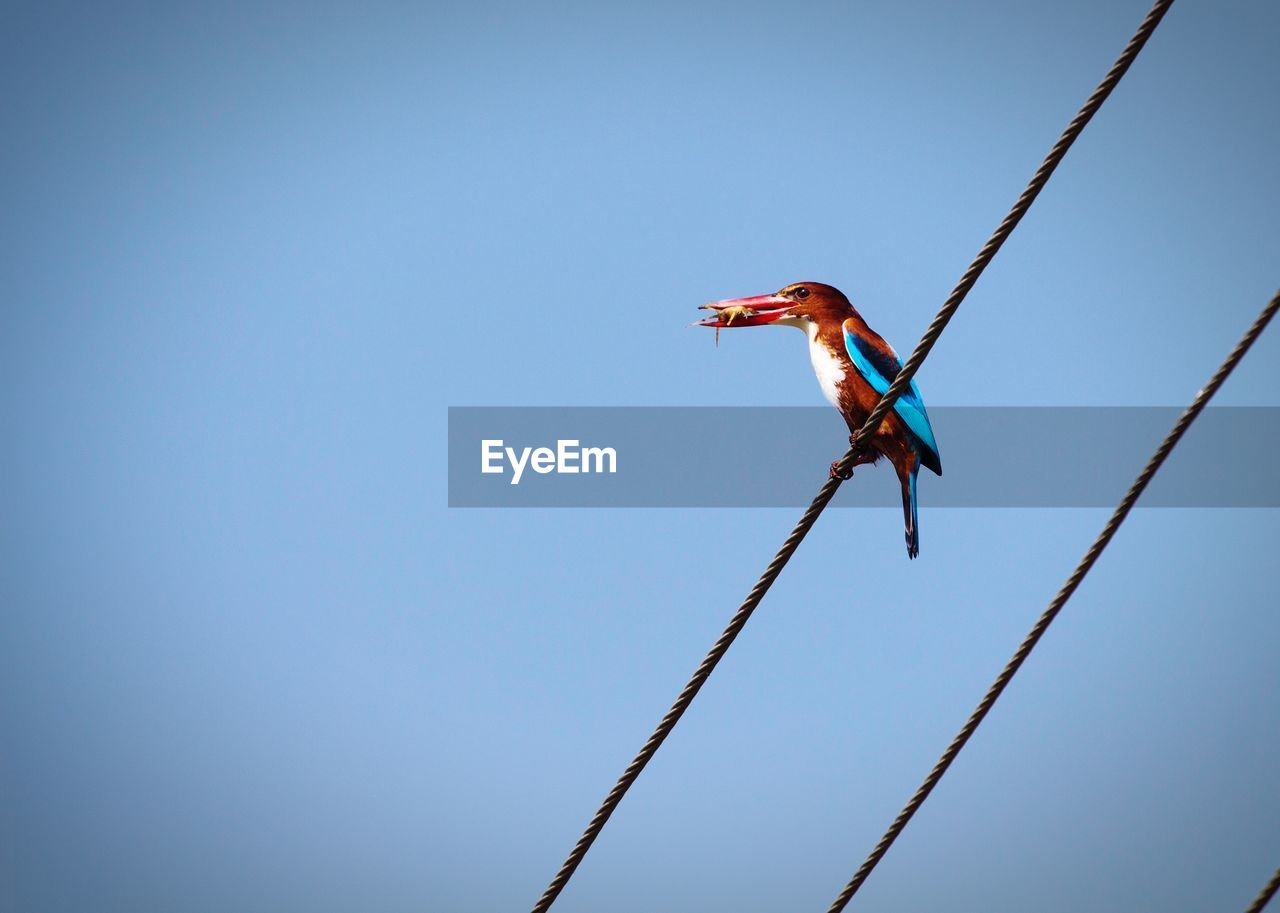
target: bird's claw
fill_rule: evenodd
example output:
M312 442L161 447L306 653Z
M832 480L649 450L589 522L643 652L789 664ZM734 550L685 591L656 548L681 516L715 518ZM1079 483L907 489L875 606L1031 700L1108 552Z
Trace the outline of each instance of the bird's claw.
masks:
M840 469L841 460L837 460L832 463L830 469L830 478L834 479L838 478L844 481L849 480L853 474L852 468L842 471ZM856 449L858 444L858 433L854 432L849 435L850 447Z

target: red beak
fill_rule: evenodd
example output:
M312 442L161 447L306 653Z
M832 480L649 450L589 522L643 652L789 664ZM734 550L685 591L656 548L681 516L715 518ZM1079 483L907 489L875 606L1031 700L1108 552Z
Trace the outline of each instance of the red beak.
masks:
M696 322L694 325L718 328L765 325L787 316L796 305L791 299L776 295L760 295L746 298L723 300L702 305L700 309L707 309L713 311L713 315Z

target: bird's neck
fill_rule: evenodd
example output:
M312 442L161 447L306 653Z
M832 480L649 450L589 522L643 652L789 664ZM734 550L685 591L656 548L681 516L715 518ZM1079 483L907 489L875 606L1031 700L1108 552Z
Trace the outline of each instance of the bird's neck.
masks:
M845 350L844 340L843 319L830 318L822 320L808 322L808 333L811 345L820 344L824 345L834 353L844 354Z
M857 334L870 332L869 326L856 309L850 308L850 312L847 317L839 321L839 325L842 333L843 324L847 321L851 321L851 329Z

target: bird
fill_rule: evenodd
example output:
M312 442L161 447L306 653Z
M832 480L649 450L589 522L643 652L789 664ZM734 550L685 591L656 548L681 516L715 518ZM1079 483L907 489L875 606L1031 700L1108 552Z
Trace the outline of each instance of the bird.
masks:
M717 329L767 325L796 327L806 332L811 363L824 396L840 412L850 431L850 445L858 446L858 432L902 368L901 360L891 345L873 330L840 290L830 285L808 281L791 284L773 294L722 300L700 306L713 314L693 324ZM919 555L919 532L917 502L917 479L921 465L941 477L942 469L937 442L920 391L913 379L857 458L855 465L872 464L885 456L893 465L901 487L908 558L913 559ZM841 472L839 459L831 464L830 477L851 478L852 469Z

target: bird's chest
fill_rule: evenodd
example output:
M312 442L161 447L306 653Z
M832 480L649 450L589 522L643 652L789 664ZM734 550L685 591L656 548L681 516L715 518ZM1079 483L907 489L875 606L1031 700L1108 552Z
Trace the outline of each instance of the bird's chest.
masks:
M809 351L812 366L823 394L833 406L842 410L842 388L851 367L847 358L836 352L815 332L809 331Z

